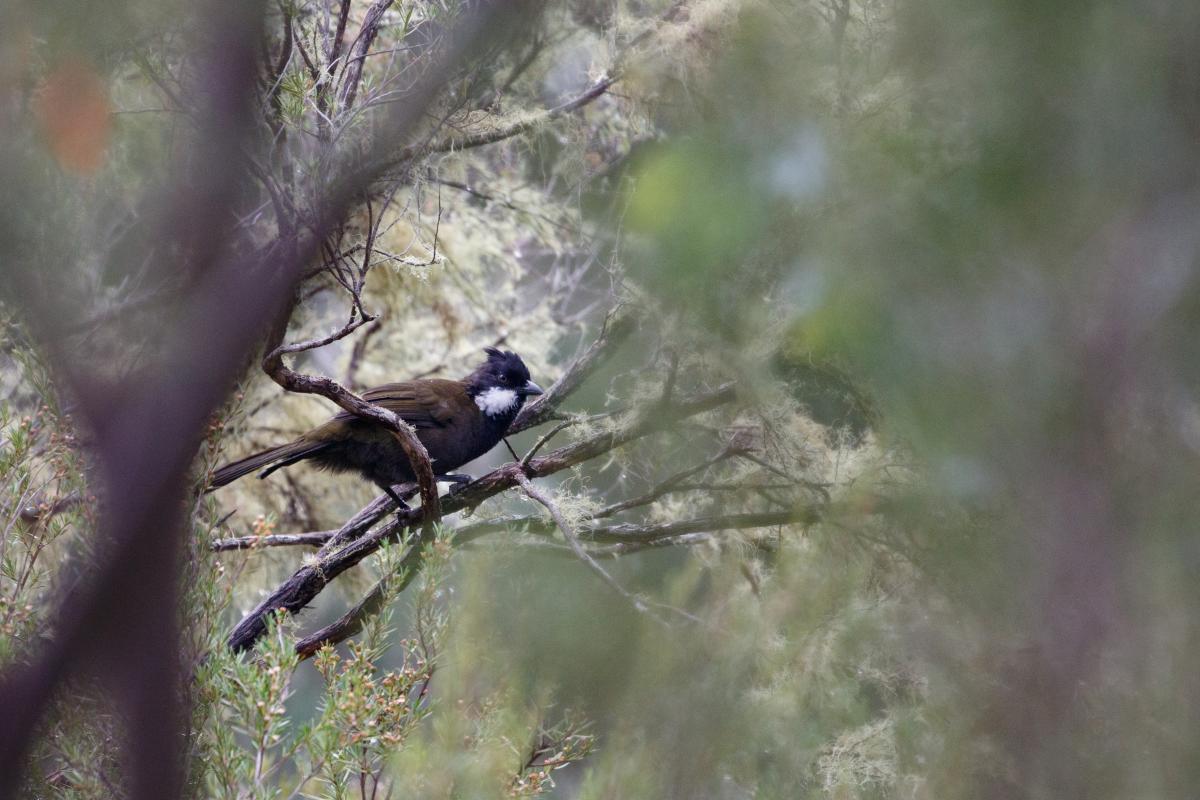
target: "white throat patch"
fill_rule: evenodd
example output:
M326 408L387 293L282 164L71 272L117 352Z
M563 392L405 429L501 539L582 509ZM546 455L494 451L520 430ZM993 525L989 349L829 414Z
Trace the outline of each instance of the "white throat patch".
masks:
M489 416L499 416L511 411L517 403L518 399L517 394L514 390L497 387L492 387L476 395L475 402L482 412Z

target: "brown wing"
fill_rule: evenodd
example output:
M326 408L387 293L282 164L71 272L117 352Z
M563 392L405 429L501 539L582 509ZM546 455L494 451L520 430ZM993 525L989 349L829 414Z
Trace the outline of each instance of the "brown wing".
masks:
M379 405L395 413L415 428L427 428L444 427L452 422L456 408L461 411L464 402L469 402L464 385L458 381L439 379L422 379L384 385L370 389L361 395L366 400ZM341 412L333 418L338 421L345 421L355 418L347 412Z

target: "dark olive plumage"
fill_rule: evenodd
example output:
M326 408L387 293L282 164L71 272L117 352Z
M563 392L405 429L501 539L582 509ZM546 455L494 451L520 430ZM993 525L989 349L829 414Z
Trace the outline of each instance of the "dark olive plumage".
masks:
M528 396L543 393L531 379L523 361L514 353L487 348L488 359L463 380L422 379L380 386L363 393L362 398L388 409L413 426L429 454L435 474L443 476L492 449L504 435ZM261 468L261 477L302 460L310 460L322 468L339 472L356 472L391 494L391 486L416 480L407 457L390 431L343 411L324 424L286 444L247 457L216 470L211 487L220 487Z

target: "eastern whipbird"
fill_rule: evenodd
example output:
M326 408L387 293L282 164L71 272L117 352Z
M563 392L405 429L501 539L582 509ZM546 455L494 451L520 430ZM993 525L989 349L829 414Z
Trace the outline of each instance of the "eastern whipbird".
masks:
M469 482L472 478L451 471L491 450L501 440L528 397L543 394L520 357L514 353L486 347L487 360L463 380L423 379L382 385L364 392L362 398L391 411L413 427L427 450L436 478L457 483ZM222 487L249 473L262 468L259 478L303 460L312 460L318 467L337 472L357 472L387 493L402 508L407 507L392 486L417 480L406 454L389 429L343 411L322 425L287 443L228 464L215 471L210 488Z

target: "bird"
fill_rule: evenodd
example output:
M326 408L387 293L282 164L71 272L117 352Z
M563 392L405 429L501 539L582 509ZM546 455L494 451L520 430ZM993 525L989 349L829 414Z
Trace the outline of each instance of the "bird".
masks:
M515 352L485 347L486 360L462 380L426 378L382 385L363 392L362 398L393 412L413 427L427 451L436 479L460 485L471 481L471 476L452 471L482 455L498 444L529 397L545 393L533 380L524 362ZM261 480L276 470L307 460L331 472L355 472L382 489L402 510L408 507L392 486L417 480L405 452L390 430L343 410L322 425L285 444L259 452L218 468L212 476L209 492L259 469Z

